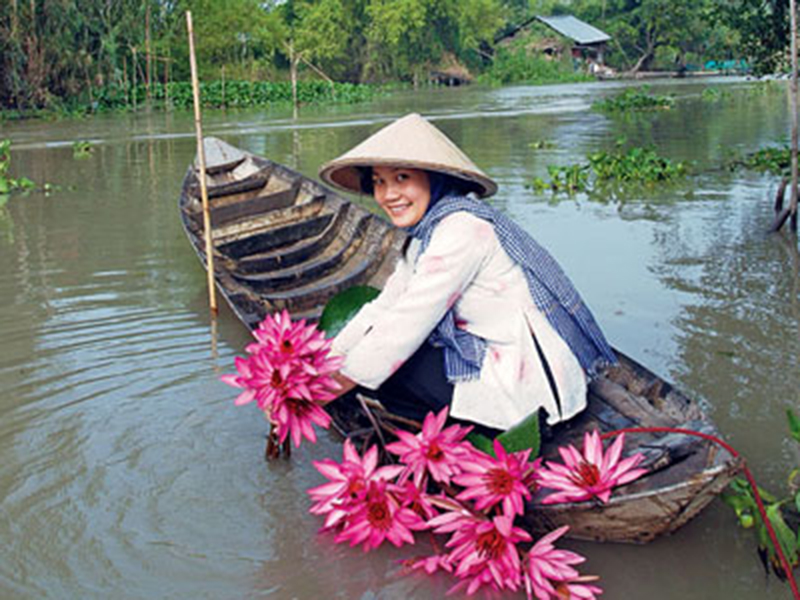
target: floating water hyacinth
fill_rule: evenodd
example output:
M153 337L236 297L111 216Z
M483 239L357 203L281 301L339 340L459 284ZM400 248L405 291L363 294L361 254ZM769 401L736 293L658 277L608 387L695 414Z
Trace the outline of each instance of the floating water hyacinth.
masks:
M579 452L574 446L562 447L558 450L565 464L549 462L538 473L540 486L557 491L543 499L543 504L584 501L595 498L604 503L608 502L613 488L633 481L645 473L647 469L635 468L645 458L640 452L620 461L624 440L624 434L620 434L605 454L598 431L584 433L583 453Z
M322 408L323 404L335 398L338 385L331 375L341 366L341 358L329 356L331 343L316 327L301 320L294 323L286 310L267 316L253 333L256 342L246 346L247 358L235 358L237 373L222 376L222 382L244 390L234 401L238 406L255 401L275 425L277 435L281 444L290 436L296 448L303 438L316 442L313 424L326 428L330 426L330 417Z

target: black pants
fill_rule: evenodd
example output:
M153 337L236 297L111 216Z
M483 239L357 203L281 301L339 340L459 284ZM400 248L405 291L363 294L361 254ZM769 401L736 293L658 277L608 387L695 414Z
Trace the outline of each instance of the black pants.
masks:
M454 387L447 379L445 372L444 353L443 349L432 346L426 342L391 376L375 391L356 387L356 391L372 397L376 397L389 412L417 421L421 423L429 412L438 413L452 402ZM493 438L498 434L499 430L451 418L449 422L473 426L474 430Z

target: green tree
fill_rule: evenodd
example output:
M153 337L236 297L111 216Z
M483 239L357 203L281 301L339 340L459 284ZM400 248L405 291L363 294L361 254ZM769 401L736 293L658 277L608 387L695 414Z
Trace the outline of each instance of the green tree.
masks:
M737 33L741 41L741 51L751 59L755 71L760 74L774 72L785 66L787 52L789 44L789 3L785 0L716 0L712 13L717 22L725 25Z

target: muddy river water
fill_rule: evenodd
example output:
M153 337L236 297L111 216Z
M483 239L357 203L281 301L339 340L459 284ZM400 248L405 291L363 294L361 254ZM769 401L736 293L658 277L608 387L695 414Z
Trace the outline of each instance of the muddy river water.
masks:
M218 381L249 336L225 307L213 333L206 305L205 276L181 229L176 205L181 181L196 149L189 113L114 114L83 120L0 124L0 137L13 139L13 173L62 186L61 191L0 201L0 598L441 598L452 582L447 577L401 576L398 560L414 552L388 549L365 555L317 534L320 521L307 513L306 489L322 481L310 461L340 454L340 444L332 434L300 449L290 461L266 465L262 456L266 425L254 407L233 407L234 391ZM612 343L701 400L727 439L747 457L762 485L780 491L798 456L786 431L784 407L800 405L800 261L796 241L785 235L764 235L772 219L773 176L722 168L729 156L786 140L789 122L785 84L757 85L740 80L653 82L653 91L676 94L675 110L615 119L589 109L593 102L631 83L400 92L365 105L303 109L296 121L287 110L206 113L205 132L314 176L318 167L396 116L415 110L429 116L501 185L494 203L518 221L557 257L590 304ZM606 599L671 599L790 598L789 590L763 573L750 532L738 530L729 509L716 500L700 517L673 536L642 547L569 543L588 556L584 571L601 574ZM630 192L625 198L539 195L525 186L551 164L573 164L624 136L631 145L655 145L662 155L692 163L692 175L679 185ZM71 143L91 139L95 149L89 158L74 159ZM700 95L710 85L724 92L714 103ZM538 139L554 142L550 149L531 148Z

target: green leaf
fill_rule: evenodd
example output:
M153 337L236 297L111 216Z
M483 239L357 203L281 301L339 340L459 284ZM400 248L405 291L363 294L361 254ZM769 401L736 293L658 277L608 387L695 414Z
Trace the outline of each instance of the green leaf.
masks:
M493 441L485 435L473 431L468 434L466 440L472 444L474 448L491 456L494 456Z
M792 436L796 441L800 442L800 418L789 408L786 409L787 414L787 418L789 423L790 432Z
M10 182L7 178L3 177L0 177L0 194L4 194L9 192L10 190Z
M318 324L319 328L326 333L327 337L335 337L345 326L360 310L364 305L373 300L379 295L380 291L372 286L355 286L341 292L329 300L324 309Z
M797 543L795 534L786 523L781 512L781 504L778 503L767 506L766 511L768 518L778 539L778 541L787 559L790 563L794 563L797 555Z
M27 177L21 177L16 183L19 188L24 189L30 189L35 188L35 183Z
M539 411L533 413L498 436L497 439L502 444L504 449L508 452L516 452L529 449L533 450L530 456L534 457L538 456L540 449Z
M798 491L795 496L794 501L795 499L795 505L799 513L800 511L800 491ZM800 538L800 528L798 531L798 535Z

